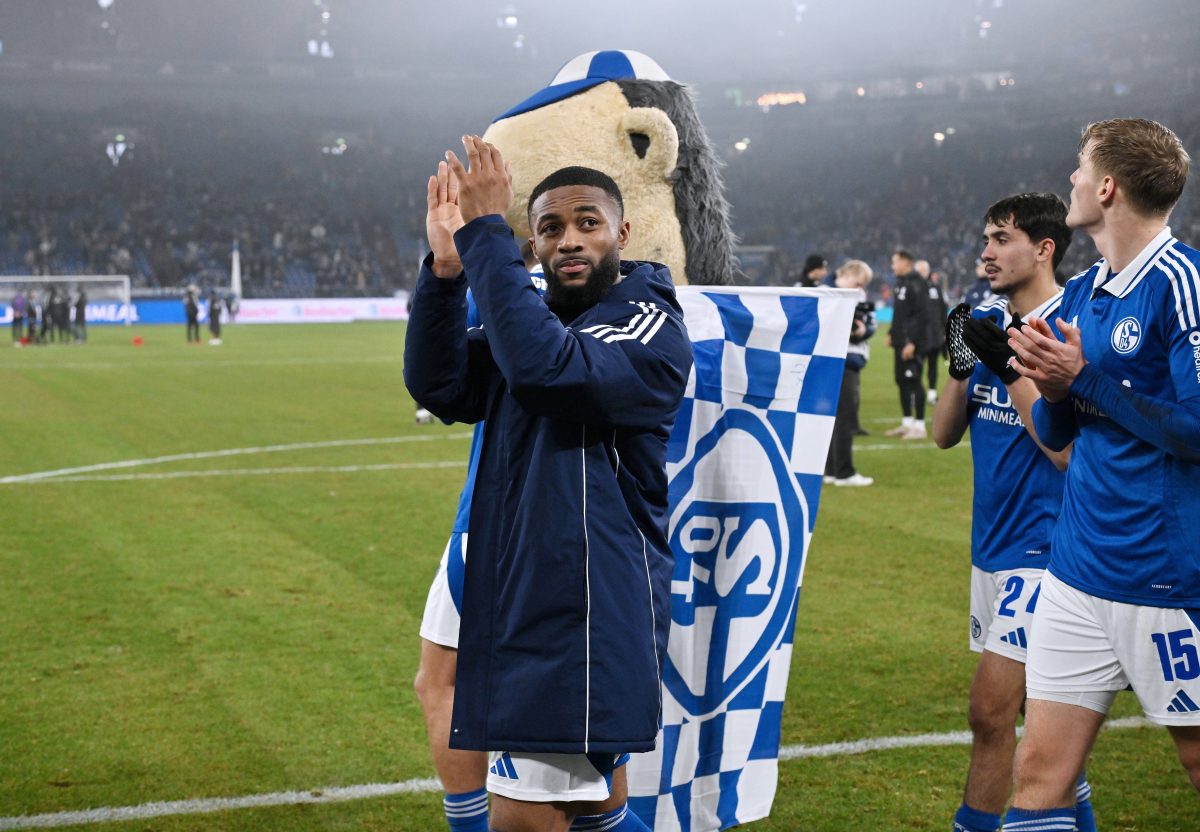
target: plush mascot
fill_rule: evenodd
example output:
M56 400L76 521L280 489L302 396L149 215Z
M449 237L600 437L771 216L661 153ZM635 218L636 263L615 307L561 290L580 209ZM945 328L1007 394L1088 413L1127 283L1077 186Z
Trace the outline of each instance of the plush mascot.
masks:
M550 173L565 166L578 165L599 169L611 175L621 189L633 233L623 256L627 259L656 261L668 265L677 284L732 284L736 267L733 251L735 242L720 174L721 164L698 119L694 100L688 88L672 80L655 61L636 51L586 52L565 64L549 85L495 119L483 137L497 146L511 165L515 198L507 219L520 239L530 236L527 218L528 196L533 187Z

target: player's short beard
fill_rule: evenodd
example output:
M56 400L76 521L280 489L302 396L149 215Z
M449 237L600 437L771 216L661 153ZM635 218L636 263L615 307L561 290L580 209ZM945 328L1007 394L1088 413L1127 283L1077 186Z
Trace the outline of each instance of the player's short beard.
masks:
M569 324L600 301L614 284L620 274L620 249L614 249L597 262L587 282L581 286L565 286L553 270L544 266L547 287L545 301L549 309L565 324Z

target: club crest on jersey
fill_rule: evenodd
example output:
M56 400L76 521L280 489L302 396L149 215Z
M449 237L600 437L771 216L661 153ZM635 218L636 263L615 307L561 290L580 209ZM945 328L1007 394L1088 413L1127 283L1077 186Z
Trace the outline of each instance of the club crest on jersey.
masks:
M752 411L730 409L694 446L693 454L671 479L670 490L675 509L670 520L670 544L676 560L671 584L673 625L662 677L669 693L691 715L700 719L719 710L759 674L792 625L808 526L808 509L780 441L770 426ZM720 474L719 459L735 458L762 475L732 484Z
M1142 327L1135 317L1126 317L1117 324L1113 331L1111 339L1112 346L1115 351L1123 355L1132 354L1138 347L1142 338Z

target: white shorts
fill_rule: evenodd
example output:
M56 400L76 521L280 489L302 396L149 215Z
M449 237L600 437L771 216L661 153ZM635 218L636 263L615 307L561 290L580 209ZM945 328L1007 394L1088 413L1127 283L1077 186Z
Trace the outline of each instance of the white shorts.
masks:
M613 771L628 761L628 754L587 754L490 752L487 788L489 792L525 802L600 801L607 799L611 792Z
M987 572L972 565L970 616L970 649L975 652L988 651L1025 663L1033 614L1038 600L1039 589L1044 569L1019 569Z
M1076 704L1105 714L1117 693L1131 685L1149 721L1162 725L1200 725L1200 611L1135 605L1106 600L1073 588L1046 572L1034 620L1034 632L1026 669L1028 698Z
M463 580L468 534L455 532L451 535L428 593L420 628L420 638L446 647L457 649L460 629Z

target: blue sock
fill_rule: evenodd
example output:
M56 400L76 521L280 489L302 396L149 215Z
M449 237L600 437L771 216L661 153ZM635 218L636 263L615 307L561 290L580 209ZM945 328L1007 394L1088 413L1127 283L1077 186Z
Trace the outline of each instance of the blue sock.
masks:
M971 808L964 802L957 811L954 820L953 832L996 832L1001 828L1002 819L1000 815L988 813Z
M1026 810L1015 807L1010 807L1004 818L1004 832L1072 832L1075 828L1075 807L1040 810Z
M488 795L485 787L474 791L455 794L446 793L443 801L446 818L452 832L488 832Z
M633 813L629 812L627 804L610 812L598 815L577 816L570 827L571 832L650 832L649 828Z
M1086 772L1084 772L1077 783L1076 794L1077 801L1076 806L1076 831L1081 832L1097 832L1097 827L1094 812L1091 801L1091 788L1086 779Z

